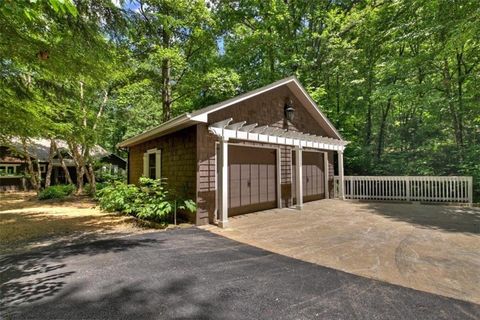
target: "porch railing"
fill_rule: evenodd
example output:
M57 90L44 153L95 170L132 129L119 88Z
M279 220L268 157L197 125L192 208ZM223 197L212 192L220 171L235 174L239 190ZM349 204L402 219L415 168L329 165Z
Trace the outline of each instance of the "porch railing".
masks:
M413 201L439 203L464 203L471 204L473 195L473 185L472 177L466 176L344 176L344 194L346 199L351 199L397 201ZM334 197L339 198L339 176L334 176Z

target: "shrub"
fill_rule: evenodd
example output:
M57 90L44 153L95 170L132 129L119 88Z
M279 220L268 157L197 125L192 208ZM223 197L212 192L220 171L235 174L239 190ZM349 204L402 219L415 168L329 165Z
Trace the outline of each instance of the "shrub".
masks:
M97 192L97 197L101 209L109 212L117 211L133 215L142 219L151 220L163 223L167 222L172 213L176 213L176 209L194 212L196 208L194 201L172 198L166 188L166 184L162 181L142 177L140 180L140 186L130 185L121 182L117 182L105 187Z
M97 182L109 182L111 183L117 181L121 182L125 182L127 179L126 173L124 170L120 169L116 172L112 172L108 170L103 170L101 169L96 171L96 174L95 172Z
M41 191L40 192L38 196L39 200L54 199L62 199L72 194L75 190L75 186L70 184L71 185L57 185L48 187Z
M131 214L136 212L135 211L133 206L138 194L139 190L135 185L128 185L124 183L120 182L114 182L114 183L103 188L97 191L96 197L99 201L99 204L101 209L109 212L113 212L117 211Z
M166 221L168 216L172 212L173 206L167 199L168 192L165 188L165 183L160 180L155 180L142 177L140 180L140 191L135 201L135 207L138 217L144 219L162 222Z
M97 192L110 185L109 183L103 182L96 182L96 190ZM89 195L94 196L93 192L92 191L91 185L88 183L84 185L84 191Z

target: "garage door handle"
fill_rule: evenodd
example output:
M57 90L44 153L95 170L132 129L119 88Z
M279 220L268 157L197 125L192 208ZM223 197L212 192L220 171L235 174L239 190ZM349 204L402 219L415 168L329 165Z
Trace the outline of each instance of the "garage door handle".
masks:
M308 184L309 180L309 179L310 178L306 177L306 181Z
M247 182L247 185L250 189L251 185L251 181L249 179Z

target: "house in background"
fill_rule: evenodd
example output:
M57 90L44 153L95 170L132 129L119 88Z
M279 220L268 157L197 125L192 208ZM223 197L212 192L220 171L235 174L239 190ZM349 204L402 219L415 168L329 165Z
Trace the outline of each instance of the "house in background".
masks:
M0 145L0 191L13 191L26 190L30 189L28 179L23 178L26 171L27 163L23 156L23 147L20 141L14 138L10 141L8 145ZM47 170L50 148L50 139L32 139L27 148L28 152L35 164L38 160L38 163L42 179L44 183ZM96 161L100 162L113 171L122 170L126 170L126 161L120 157L109 152L97 145L91 151L92 156ZM66 142L61 140L56 140L57 146L72 179L76 184L76 168ZM61 165L57 152L53 158L53 167L51 177L51 185L67 183L64 171Z
M157 127L122 142L119 146L128 149L128 183L138 183L140 177L165 178L170 188L197 201L196 225L215 223L225 228L230 216L268 209L294 206L300 209L304 202L328 198L333 195L334 153L338 153L338 174L343 182L343 151L347 143L318 107L295 77L290 77L253 91L191 113L186 113L168 121ZM344 190L339 190L341 198Z

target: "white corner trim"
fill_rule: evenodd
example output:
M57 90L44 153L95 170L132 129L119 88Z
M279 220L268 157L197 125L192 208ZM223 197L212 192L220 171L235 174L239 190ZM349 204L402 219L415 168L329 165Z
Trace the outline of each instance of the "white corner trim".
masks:
M277 148L276 149L276 168L277 192L277 208L282 208L282 202L281 183L281 178L282 180L281 171L281 148L279 147Z
M324 152L323 154L324 158L324 183L325 199L328 199L329 197L329 187L328 183L329 177L329 165L328 152Z
M208 114L204 113L205 114L201 114L194 116L193 117L192 114L190 119L193 121L207 123L208 121Z
M149 161L148 157L149 155L148 153L144 153L143 158L143 175L144 177L148 177L149 173Z

